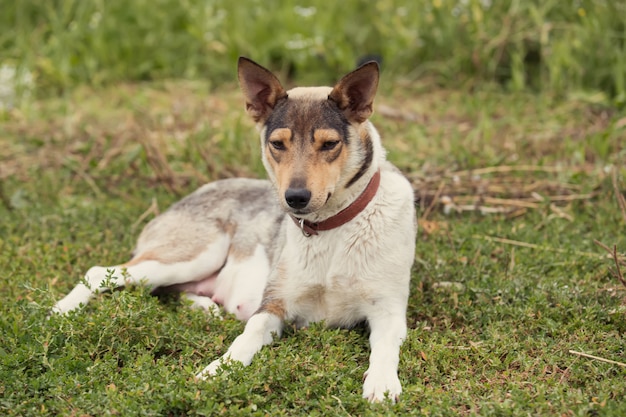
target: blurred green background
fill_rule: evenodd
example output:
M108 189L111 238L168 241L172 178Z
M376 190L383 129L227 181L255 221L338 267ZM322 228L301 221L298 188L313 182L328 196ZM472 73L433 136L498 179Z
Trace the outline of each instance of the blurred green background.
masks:
M619 0L559 0L537 1L513 0L376 0L313 1L291 0L259 0L237 1L213 0L0 0L0 84L4 84L4 101L34 93L38 96L61 93L82 83L97 86L124 81L154 80L171 78L208 79L213 87L233 79L236 56L245 55L301 81L313 76L319 82L351 69L360 57L376 53L383 57L385 71L399 77L424 78L439 86L450 87L478 83L494 83L506 89L581 95L605 104L622 106L626 100L626 2Z

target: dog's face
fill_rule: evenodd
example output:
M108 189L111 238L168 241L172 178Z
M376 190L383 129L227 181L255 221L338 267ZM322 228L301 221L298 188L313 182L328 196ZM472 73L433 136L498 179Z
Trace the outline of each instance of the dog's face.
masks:
M338 189L350 186L366 172L372 161L373 155L372 145L367 129L363 126L372 112L372 105L378 82L379 72L377 63L368 63L345 76L333 87L301 87L285 91L276 77L268 70L245 58L239 58L238 77L246 100L247 113L255 120L261 133L261 143L263 150L263 161L271 180L276 186L281 204L286 211L298 216L317 212L328 203Z

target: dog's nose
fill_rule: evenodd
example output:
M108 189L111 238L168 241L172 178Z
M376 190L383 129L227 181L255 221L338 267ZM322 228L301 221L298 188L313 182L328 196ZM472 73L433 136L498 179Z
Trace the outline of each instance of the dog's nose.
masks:
M296 209L301 209L307 206L311 198L311 192L305 188L288 188L285 193L285 199L287 203L291 208Z

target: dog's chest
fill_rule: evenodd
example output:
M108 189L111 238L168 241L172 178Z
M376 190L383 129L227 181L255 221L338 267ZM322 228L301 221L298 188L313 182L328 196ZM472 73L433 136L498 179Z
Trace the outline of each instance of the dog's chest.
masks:
M364 279L362 257L348 256L349 248L335 240L332 244L323 244L307 245L294 257L289 258L285 273L279 285L282 289L283 298L286 302L288 318L295 320L303 324L325 320L327 325L334 326L350 326L364 319L367 307L376 303L376 290L370 280Z
M337 277L331 277L331 285L316 284L303 286L294 293L295 297L291 299L290 308L294 320L305 324L324 320L328 326L350 327L365 318L365 307L375 303L375 297L356 280L348 277Z

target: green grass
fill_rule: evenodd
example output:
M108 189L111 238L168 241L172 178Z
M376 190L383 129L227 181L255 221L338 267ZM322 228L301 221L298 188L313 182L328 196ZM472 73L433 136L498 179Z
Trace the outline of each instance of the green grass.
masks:
M570 354L570 349L625 362L626 290L610 272L612 264L592 239L626 249L625 222L618 207L610 172L617 168L619 185L624 188L624 115L593 105L522 93L506 94L486 88L473 93L404 84L384 79L374 118L393 160L408 174L423 195L432 196L444 181L444 190L458 199L476 192L466 176L454 183L458 170L525 165L561 168L556 172L545 170L481 175L487 186L533 184L545 198L571 189L570 194L595 194L552 206L545 202L523 213L487 215L470 212L443 214L438 203L421 223L433 227L420 229L408 314L409 334L401 353L400 376L404 390L400 403L371 405L360 399L362 377L369 355L365 330L328 330L319 325L300 331L288 330L283 338L261 352L250 367L198 384L192 375L224 351L244 326L231 317L216 321L172 298L156 299L141 288L101 295L82 312L45 320L50 306L70 289L92 264L111 264L126 259L141 226L153 216L141 217L155 199L159 212L204 181L231 175L263 176L256 135L241 107L241 97L234 86L225 86L212 95L203 81L121 85L103 89L81 88L62 99L38 100L28 107L7 113L1 134L0 283L0 409L3 415L574 415L624 415L626 368ZM493 237L537 245L535 249L493 241ZM493 189L488 196L510 196L517 191ZM422 217L431 203L422 200Z
M0 0L0 223L0 416L189 415L492 415L625 416L626 367L569 353L574 350L626 364L626 289L613 275L614 265L594 239L626 253L626 222L616 196L626 188L625 3L617 1L375 1L159 1ZM173 298L157 299L140 287L101 295L83 311L46 320L50 306L71 289L90 266L112 264L127 259L143 224L206 181L233 176L264 177L256 134L234 83L236 56L244 54L281 73L288 83L329 83L353 67L357 58L370 52L383 56L383 74L373 118L393 161L409 176L419 197L419 230L408 314L409 334L401 352L400 375L404 390L400 403L371 405L359 398L369 353L366 330L326 330L321 324L299 331L288 328L284 337L261 352L250 367L204 382L194 382L194 374L225 351L244 326L232 317L217 321ZM456 204L446 216L442 196Z

